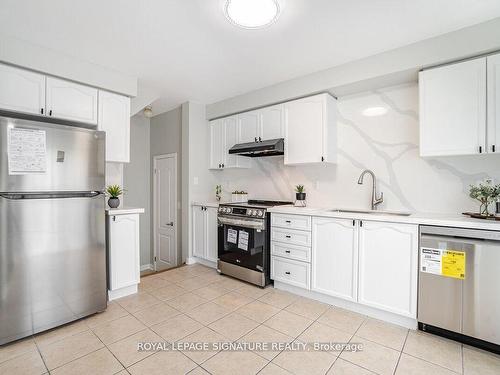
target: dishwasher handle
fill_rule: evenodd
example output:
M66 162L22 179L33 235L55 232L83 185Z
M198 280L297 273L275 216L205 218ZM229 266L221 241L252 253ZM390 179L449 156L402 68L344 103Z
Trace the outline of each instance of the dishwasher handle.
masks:
M452 237L468 239L488 240L493 241L500 241L500 225L498 231L490 230L472 229L452 227L428 226L420 226L420 232L421 236L430 235L448 237Z

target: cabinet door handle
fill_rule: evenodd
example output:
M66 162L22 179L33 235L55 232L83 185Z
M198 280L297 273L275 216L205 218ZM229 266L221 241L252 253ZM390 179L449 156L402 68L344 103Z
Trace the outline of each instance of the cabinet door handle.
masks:
M492 152L496 152L496 148L495 145L492 145Z
M40 110L41 115L42 114L44 113L44 109L42 107Z
M289 254L290 252L290 250L284 250L286 251L284 252Z
M166 223L167 226L172 226L173 228L174 224L173 222L169 222L171 223Z
M353 220L353 226L355 226L355 220Z
M285 235L286 238L290 239L292 237L289 235Z
M222 168L224 168L224 164L222 164Z
M284 221L289 224L292 222L289 220Z
M257 137L256 138L255 136L254 141L257 142Z
M49 116L52 116L52 110L49 111Z
M259 142L261 142L262 141L260 136L259 138Z
M116 221L116 216L114 216L112 217L113 221Z
M359 224L361 228L363 225L363 221L360 220Z
M288 271L286 271L285 274L289 275L292 274Z
M479 153L482 153L482 146L479 146Z

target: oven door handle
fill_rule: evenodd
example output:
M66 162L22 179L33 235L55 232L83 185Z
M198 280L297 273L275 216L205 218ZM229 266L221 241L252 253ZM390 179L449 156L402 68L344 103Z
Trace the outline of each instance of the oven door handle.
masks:
M219 224L226 225L231 225L248 228L250 229L265 230L266 227L265 220L240 218L230 218L222 216L218 216L218 220Z

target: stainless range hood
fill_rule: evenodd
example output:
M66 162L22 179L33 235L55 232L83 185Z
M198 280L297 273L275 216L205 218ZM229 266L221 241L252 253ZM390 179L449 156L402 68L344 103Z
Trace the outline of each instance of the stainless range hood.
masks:
M262 141L237 144L230 148L229 154L234 154L242 156L253 157L275 156L280 155L284 155L284 141L283 137L278 139L266 140Z

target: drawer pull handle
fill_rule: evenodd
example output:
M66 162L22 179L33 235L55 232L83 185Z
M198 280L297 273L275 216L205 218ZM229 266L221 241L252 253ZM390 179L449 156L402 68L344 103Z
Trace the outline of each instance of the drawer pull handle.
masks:
M289 254L290 252L290 250L284 250L286 251L284 252Z
M290 275L290 272L288 271L286 271L285 274Z
M289 239L292 237L289 235L284 236Z
M292 222L289 220L284 221L289 224Z

